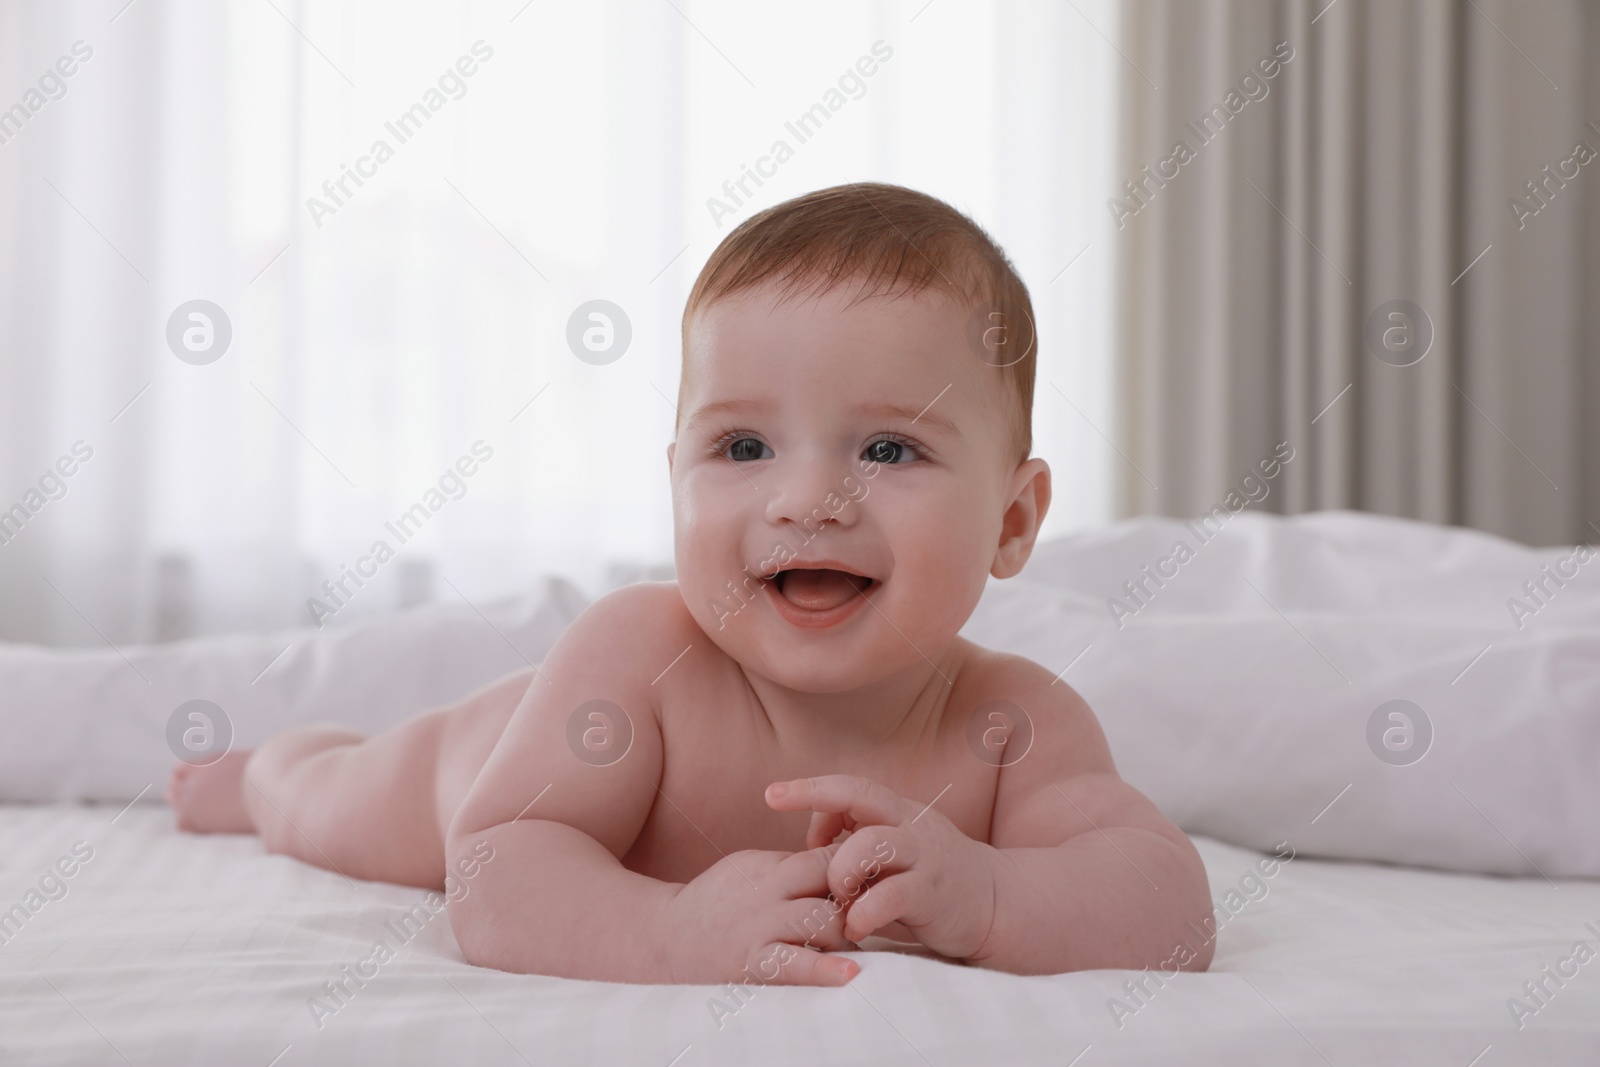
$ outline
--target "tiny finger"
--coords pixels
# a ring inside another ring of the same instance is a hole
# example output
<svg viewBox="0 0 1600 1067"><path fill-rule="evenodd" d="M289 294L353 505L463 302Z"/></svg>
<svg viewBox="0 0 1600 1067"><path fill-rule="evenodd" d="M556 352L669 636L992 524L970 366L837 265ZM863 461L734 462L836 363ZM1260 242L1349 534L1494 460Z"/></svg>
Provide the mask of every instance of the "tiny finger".
<svg viewBox="0 0 1600 1067"><path fill-rule="evenodd" d="M807 835L807 848L816 848L830 845L847 828L844 815L834 812L814 812L811 817Z"/></svg>
<svg viewBox="0 0 1600 1067"><path fill-rule="evenodd" d="M896 826L912 818L918 807L874 780L859 776L845 775L825 775L772 783L764 795L768 806L779 811L804 810L837 812L847 815L858 823L875 823Z"/></svg>
<svg viewBox="0 0 1600 1067"><path fill-rule="evenodd" d="M892 827L868 826L859 829L836 847L828 872L828 889L840 901L852 902L864 892L868 885L885 876L907 870L914 866L918 854L916 837Z"/></svg>
<svg viewBox="0 0 1600 1067"><path fill-rule="evenodd" d="M840 845L825 845L790 854L774 868L778 879L775 888L784 895L793 899L824 896L828 891L829 872L832 860Z"/></svg>
<svg viewBox="0 0 1600 1067"><path fill-rule="evenodd" d="M757 961L750 969L766 983L783 985L840 986L849 982L860 970L860 965L845 957L783 942L776 942L767 946L757 954Z"/></svg>
<svg viewBox="0 0 1600 1067"><path fill-rule="evenodd" d="M826 951L852 951L858 947L844 935L844 907L830 898L814 897L795 901L785 925L783 936L793 935L797 941L807 946Z"/></svg>
<svg viewBox="0 0 1600 1067"><path fill-rule="evenodd" d="M876 883L851 903L843 927L843 935L853 941L859 941L869 936L876 930L902 919L909 908L912 886L911 879L903 874Z"/></svg>

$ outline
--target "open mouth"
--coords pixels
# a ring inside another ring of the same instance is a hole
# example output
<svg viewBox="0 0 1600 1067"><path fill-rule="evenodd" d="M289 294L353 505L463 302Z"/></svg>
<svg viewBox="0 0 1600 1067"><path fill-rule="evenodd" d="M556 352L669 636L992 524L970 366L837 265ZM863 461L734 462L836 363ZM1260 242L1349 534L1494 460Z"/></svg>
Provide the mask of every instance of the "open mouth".
<svg viewBox="0 0 1600 1067"><path fill-rule="evenodd" d="M805 611L826 612L840 607L879 584L875 579L832 568L798 568L779 571L770 581L779 595L790 604Z"/></svg>

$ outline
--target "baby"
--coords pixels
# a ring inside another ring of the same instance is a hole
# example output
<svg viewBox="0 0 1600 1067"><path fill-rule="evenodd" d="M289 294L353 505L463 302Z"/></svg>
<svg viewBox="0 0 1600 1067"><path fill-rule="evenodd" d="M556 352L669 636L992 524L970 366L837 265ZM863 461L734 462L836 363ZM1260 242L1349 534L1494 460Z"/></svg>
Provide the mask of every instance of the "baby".
<svg viewBox="0 0 1600 1067"><path fill-rule="evenodd" d="M570 625L542 664L369 739L333 726L300 729L204 768L178 765L167 790L181 829L260 833L267 848L355 877L439 889L451 875L449 917L468 962L509 971L628 982L845 984L860 970L848 952L869 934L919 944L946 958L1020 974L1158 966L1212 913L1204 867L1190 840L1117 774L1097 719L1072 688L1032 661L984 649L958 636L990 577L1011 578L1027 563L1051 497L1049 467L1029 454L1035 348L1029 295L1004 254L972 221L939 200L899 187L866 183L822 190L762 211L735 229L712 254L687 300L676 439L668 446L678 580L629 586L599 600ZM1186 970L1209 966L1211 940L1177 958Z"/></svg>

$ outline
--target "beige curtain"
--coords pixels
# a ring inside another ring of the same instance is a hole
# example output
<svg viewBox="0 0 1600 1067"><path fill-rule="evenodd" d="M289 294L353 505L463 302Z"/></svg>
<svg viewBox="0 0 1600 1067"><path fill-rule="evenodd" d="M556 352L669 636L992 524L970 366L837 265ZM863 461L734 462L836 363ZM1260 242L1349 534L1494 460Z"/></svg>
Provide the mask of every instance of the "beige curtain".
<svg viewBox="0 0 1600 1067"><path fill-rule="evenodd" d="M1600 45L1600 4L1578 0L1308 0L1129 2L1121 31L1125 60L1120 188L1108 202L1119 253L1119 374L1126 462L1120 479L1122 512L1190 515L1213 510L1284 443L1294 450L1256 506L1277 511L1352 508L1475 527L1538 545L1600 540Z"/></svg>

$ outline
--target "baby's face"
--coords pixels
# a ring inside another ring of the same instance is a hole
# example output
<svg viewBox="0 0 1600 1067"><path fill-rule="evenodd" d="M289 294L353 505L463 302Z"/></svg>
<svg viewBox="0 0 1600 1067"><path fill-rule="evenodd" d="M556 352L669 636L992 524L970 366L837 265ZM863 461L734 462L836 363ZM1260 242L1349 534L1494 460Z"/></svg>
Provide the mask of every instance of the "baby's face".
<svg viewBox="0 0 1600 1067"><path fill-rule="evenodd" d="M793 689L826 693L858 687L920 663L944 649L970 615L996 562L1005 512L1017 490L1018 459L1012 451L1002 373L975 354L965 342L970 308L939 292L853 301L855 288L784 300L767 285L710 305L690 324L678 438L670 448L678 581L688 607L715 643L747 669Z"/></svg>

